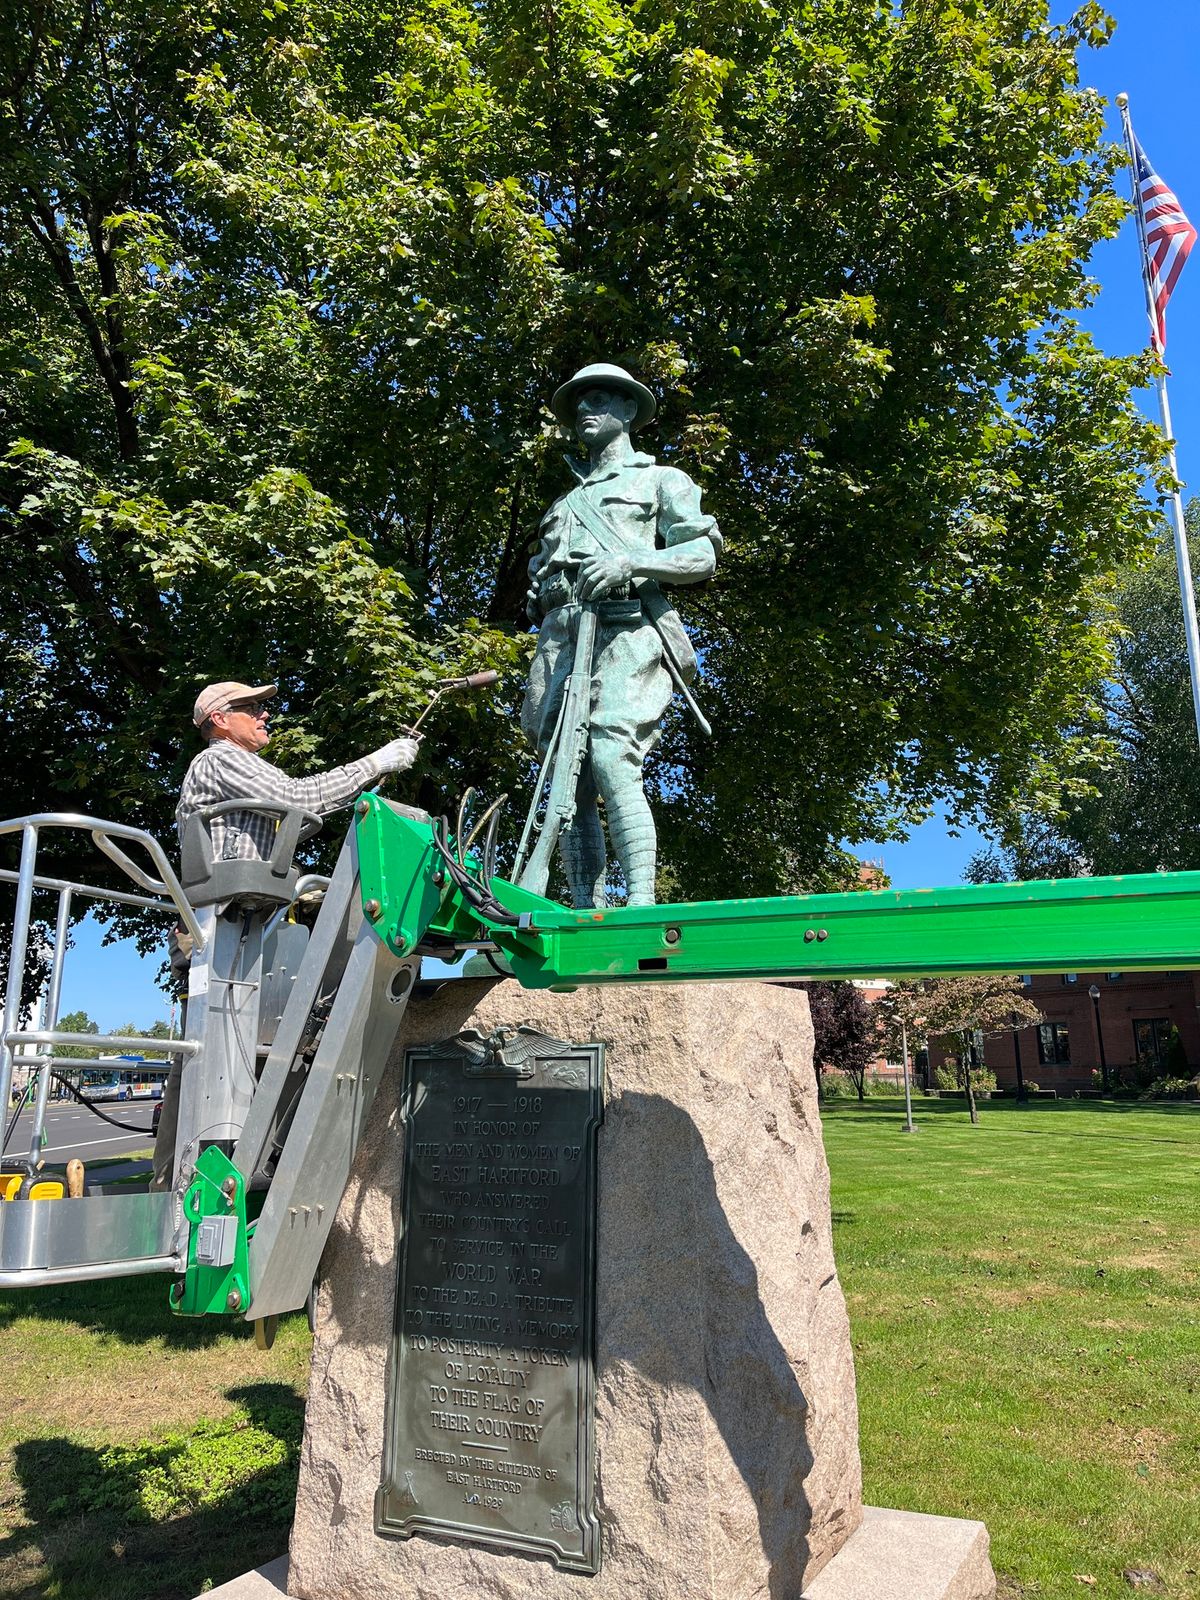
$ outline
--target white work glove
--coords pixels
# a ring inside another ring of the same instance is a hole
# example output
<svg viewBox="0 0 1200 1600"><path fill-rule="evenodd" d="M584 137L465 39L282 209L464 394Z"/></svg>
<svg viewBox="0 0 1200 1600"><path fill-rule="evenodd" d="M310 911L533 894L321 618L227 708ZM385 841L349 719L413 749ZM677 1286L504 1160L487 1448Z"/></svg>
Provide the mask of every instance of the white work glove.
<svg viewBox="0 0 1200 1600"><path fill-rule="evenodd" d="M392 741L372 754L368 759L372 762L379 774L408 771L414 764L419 752L419 740L411 736L403 736Z"/></svg>

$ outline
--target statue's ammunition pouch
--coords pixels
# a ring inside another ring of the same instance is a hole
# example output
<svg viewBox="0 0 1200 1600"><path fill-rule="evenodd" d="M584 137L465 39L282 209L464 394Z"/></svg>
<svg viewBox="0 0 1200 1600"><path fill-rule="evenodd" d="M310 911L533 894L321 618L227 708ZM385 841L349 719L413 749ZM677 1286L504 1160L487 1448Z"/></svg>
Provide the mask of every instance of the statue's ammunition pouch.
<svg viewBox="0 0 1200 1600"><path fill-rule="evenodd" d="M605 626L637 626L646 621L640 599L635 597L617 599L613 598L602 600L595 605L599 621Z"/></svg>

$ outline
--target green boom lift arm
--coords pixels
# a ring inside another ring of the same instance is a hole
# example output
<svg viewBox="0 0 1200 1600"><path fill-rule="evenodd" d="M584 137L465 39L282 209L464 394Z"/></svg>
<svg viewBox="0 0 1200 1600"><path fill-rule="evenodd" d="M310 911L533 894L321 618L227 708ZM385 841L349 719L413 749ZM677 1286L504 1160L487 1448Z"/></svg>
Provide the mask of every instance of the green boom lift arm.
<svg viewBox="0 0 1200 1600"><path fill-rule="evenodd" d="M242 918L220 917L216 888L189 902L155 841L127 827L81 816L48 814L0 825L0 832L23 832L17 918L0 1049L0 1088L16 1046L34 1042L41 1073L35 1120L44 1117L52 1045L79 1043L77 1036L18 1027L20 975L34 886L59 892L55 969L60 979L71 893L113 893L36 877L37 829L67 825L146 844L164 881L135 878L170 897L115 896L184 918L196 933L189 979L189 1038L167 1044L183 1058L173 1190L95 1193L51 1202L14 1197L0 1202L0 1287L22 1287L155 1271L175 1274L170 1303L181 1315L237 1314L255 1322L265 1341L278 1316L301 1305L310 1291L372 1104L426 953L457 962L467 950L485 950L525 988L567 990L586 984L727 979L901 977L956 973L1200 968L1200 872L975 886L904 892L887 890L614 909L569 909L493 875L441 823L367 793L330 879L321 879L320 910L310 929L281 922L275 909L299 891L299 879L265 897L261 862ZM37 1171L36 1152L20 1168Z"/></svg>
<svg viewBox="0 0 1200 1600"><path fill-rule="evenodd" d="M473 896L448 868L431 825L400 814L376 795L360 800L355 837L364 914L395 956L422 950L455 961L466 949L489 945L502 954L516 979L527 988L568 989L584 984L726 979L910 977L954 973L1200 968L1200 872L1162 873L900 891L886 890L607 909L571 910L496 877Z"/></svg>
<svg viewBox="0 0 1200 1600"><path fill-rule="evenodd" d="M1200 967L1200 872L899 891L886 890L613 909L572 910L497 877L485 878L482 863L450 842L441 825L369 793L358 801L352 842L326 899L361 900L362 934L354 947L363 975L347 989L345 1020L332 1016L253 1238L246 1208L247 1149L255 1149L267 1124L256 1098L232 1161L214 1147L201 1154L184 1205L191 1226L185 1275L176 1284L172 1304L185 1315L239 1311L266 1327L299 1300L301 1279L310 1282L331 1218L399 1016L397 978L413 982L423 954L458 962L468 949L495 952L497 973L511 973L525 988L569 990L584 984L730 979L895 977L958 973ZM260 1096L290 1067L290 1048L263 1072ZM346 1086L368 1091L355 1111ZM355 1016L363 1032L348 1036Z"/></svg>

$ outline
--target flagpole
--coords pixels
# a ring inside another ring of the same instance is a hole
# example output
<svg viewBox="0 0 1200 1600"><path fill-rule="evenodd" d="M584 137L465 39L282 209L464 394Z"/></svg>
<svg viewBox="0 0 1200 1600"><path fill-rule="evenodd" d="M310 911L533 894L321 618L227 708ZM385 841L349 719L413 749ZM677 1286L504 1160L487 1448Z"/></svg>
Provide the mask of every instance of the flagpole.
<svg viewBox="0 0 1200 1600"><path fill-rule="evenodd" d="M1178 485L1179 479L1166 383L1165 373L1160 371L1155 380L1158 397L1162 430L1168 445L1168 465L1175 484L1169 497L1179 585L1183 608L1184 626L1197 737L1200 743L1200 640L1182 500ZM1120 110L1132 184L1134 211L1138 229L1142 276L1153 344L1157 337L1153 292L1150 280L1148 252L1127 94L1121 93L1116 96ZM1159 351L1160 363L1164 354Z"/></svg>

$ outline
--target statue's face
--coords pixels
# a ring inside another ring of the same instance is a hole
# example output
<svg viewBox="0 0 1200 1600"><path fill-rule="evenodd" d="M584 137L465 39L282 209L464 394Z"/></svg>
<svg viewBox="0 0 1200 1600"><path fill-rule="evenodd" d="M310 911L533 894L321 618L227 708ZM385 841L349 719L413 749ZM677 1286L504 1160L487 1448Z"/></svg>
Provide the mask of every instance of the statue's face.
<svg viewBox="0 0 1200 1600"><path fill-rule="evenodd" d="M627 431L637 409L636 400L618 390L594 386L581 392L576 403L576 432L582 444L590 450L600 448Z"/></svg>

